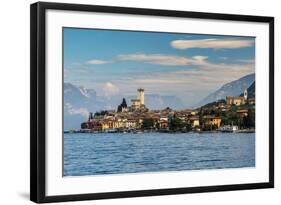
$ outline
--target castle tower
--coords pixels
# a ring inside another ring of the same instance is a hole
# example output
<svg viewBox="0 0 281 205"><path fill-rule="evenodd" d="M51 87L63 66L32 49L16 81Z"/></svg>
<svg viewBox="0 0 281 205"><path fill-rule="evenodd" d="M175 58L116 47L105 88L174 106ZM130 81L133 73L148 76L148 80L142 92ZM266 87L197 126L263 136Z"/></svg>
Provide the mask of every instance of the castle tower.
<svg viewBox="0 0 281 205"><path fill-rule="evenodd" d="M136 91L138 91L138 96L137 96L140 101L140 104L143 105L144 105L144 89L142 88L140 88Z"/></svg>
<svg viewBox="0 0 281 205"><path fill-rule="evenodd" d="M244 93L244 97L245 101L247 101L248 95L247 89L245 89Z"/></svg>

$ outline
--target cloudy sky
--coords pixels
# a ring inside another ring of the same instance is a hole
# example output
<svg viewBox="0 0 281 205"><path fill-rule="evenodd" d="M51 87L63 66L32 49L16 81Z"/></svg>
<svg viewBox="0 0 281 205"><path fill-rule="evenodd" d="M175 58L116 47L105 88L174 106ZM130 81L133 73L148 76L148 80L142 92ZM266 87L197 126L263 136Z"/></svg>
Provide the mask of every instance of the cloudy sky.
<svg viewBox="0 0 281 205"><path fill-rule="evenodd" d="M98 95L103 96L120 95L124 96L135 95L137 87L141 87L145 89L145 93L175 96L179 97L187 107L195 104L211 92L216 90L224 84L237 79L248 74L255 72L255 38L249 37L222 36L190 34L179 34L147 32L114 31L110 30L82 29L64 28L64 81L89 88L95 89Z"/></svg>

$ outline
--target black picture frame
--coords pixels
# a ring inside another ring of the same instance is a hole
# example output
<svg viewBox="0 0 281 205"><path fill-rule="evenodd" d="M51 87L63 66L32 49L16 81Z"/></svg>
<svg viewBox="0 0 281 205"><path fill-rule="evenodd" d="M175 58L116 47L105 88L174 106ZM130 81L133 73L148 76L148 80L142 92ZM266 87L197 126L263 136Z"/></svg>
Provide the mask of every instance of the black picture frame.
<svg viewBox="0 0 281 205"><path fill-rule="evenodd" d="M30 194L30 200L38 203L87 200L108 199L112 198L135 197L177 194L238 190L268 188L274 188L274 18L262 16L236 15L212 13L192 12L183 11L165 10L103 6L75 4L55 3L39 2L31 5L30 10L30 103ZM96 12L107 13L131 14L151 16L188 18L201 19L208 19L236 21L258 22L267 23L269 27L269 106L269 181L261 183L236 184L213 186L178 188L130 191L99 193L78 194L70 195L46 196L46 164L46 153L46 130L45 126L46 108L46 95L45 91L46 87L45 75L46 71L45 64L45 39L46 11L47 9L74 11Z"/></svg>

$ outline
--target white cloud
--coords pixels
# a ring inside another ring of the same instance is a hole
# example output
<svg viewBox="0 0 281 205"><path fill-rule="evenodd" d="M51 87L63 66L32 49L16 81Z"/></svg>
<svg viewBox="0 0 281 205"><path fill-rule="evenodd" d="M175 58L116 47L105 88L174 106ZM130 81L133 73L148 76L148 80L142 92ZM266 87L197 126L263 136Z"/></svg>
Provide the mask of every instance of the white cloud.
<svg viewBox="0 0 281 205"><path fill-rule="evenodd" d="M106 96L110 96L118 94L119 90L119 88L117 86L110 82L107 82L103 87L104 95Z"/></svg>
<svg viewBox="0 0 281 205"><path fill-rule="evenodd" d="M190 57L173 55L155 54L126 54L124 55L119 55L113 60L105 60L93 59L86 62L84 63L91 65L98 65L107 64L120 61L133 61L149 63L170 66L175 66L194 65L198 65L204 63L204 61L209 57L205 56L196 56Z"/></svg>
<svg viewBox="0 0 281 205"><path fill-rule="evenodd" d="M246 47L250 47L254 45L254 41L252 40L247 40L227 39L201 39L199 40L175 40L170 42L170 44L173 48L180 49L200 48L204 48L221 49L234 49Z"/></svg>
<svg viewBox="0 0 281 205"><path fill-rule="evenodd" d="M117 56L117 59L120 61L136 61L154 64L164 65L171 66L176 66L195 65L199 65L203 64L208 57L206 56L199 56L189 57L172 55L152 54L128 54L126 55L121 55Z"/></svg>
<svg viewBox="0 0 281 205"><path fill-rule="evenodd" d="M89 111L85 108L77 108L73 106L69 103L66 103L65 106L67 109L68 114L73 115L83 115L81 116L87 117L89 113Z"/></svg>
<svg viewBox="0 0 281 205"><path fill-rule="evenodd" d="M212 63L204 61L204 63L193 68L173 71L161 73L155 73L151 75L140 75L133 79L126 81L121 81L117 83L123 93L132 92L138 88L136 87L143 86L146 92L153 93L158 93L162 95L169 95L172 93L177 96L180 96L184 103L188 106L194 105L204 97L206 97L209 93L218 89L224 84L240 78L244 76L255 72L255 65L253 62L236 64Z"/></svg>
<svg viewBox="0 0 281 205"><path fill-rule="evenodd" d="M255 59L239 59L241 60L237 60L242 63L254 64L255 63Z"/></svg>
<svg viewBox="0 0 281 205"><path fill-rule="evenodd" d="M220 60L228 60L230 58L228 57L219 57Z"/></svg>
<svg viewBox="0 0 281 205"><path fill-rule="evenodd" d="M93 60L90 60L84 63L87 63L85 64L95 65L99 65L112 63L112 61L108 61L96 59L91 59Z"/></svg>

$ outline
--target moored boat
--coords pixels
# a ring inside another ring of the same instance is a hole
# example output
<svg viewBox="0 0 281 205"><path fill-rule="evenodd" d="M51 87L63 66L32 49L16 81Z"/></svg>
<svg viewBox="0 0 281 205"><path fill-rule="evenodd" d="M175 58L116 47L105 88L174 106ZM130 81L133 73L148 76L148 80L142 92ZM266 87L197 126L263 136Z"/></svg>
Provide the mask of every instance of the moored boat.
<svg viewBox="0 0 281 205"><path fill-rule="evenodd" d="M223 132L237 132L239 130L238 126L234 125L224 125L226 126L221 126L218 130L218 131Z"/></svg>

